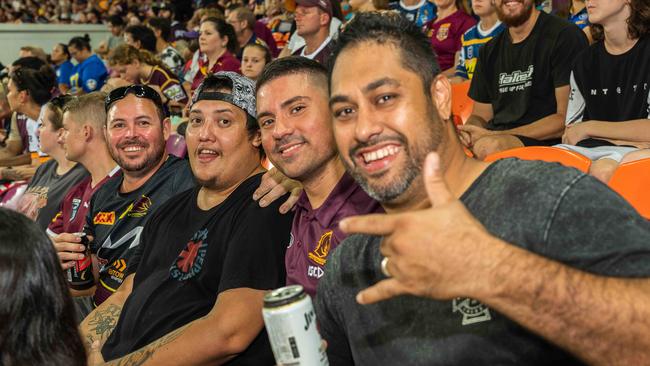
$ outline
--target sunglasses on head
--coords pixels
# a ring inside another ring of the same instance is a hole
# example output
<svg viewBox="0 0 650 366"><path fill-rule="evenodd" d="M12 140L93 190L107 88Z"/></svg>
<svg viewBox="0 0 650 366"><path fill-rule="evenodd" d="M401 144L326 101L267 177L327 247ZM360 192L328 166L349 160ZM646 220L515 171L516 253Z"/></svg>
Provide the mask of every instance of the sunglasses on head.
<svg viewBox="0 0 650 366"><path fill-rule="evenodd" d="M158 107L162 109L162 101L159 94L155 90L148 86L144 85L137 84L128 86L120 87L113 90L106 96L105 103L105 108L107 113L112 104L126 97L127 95L132 94L139 98L143 98L148 99L154 102Z"/></svg>

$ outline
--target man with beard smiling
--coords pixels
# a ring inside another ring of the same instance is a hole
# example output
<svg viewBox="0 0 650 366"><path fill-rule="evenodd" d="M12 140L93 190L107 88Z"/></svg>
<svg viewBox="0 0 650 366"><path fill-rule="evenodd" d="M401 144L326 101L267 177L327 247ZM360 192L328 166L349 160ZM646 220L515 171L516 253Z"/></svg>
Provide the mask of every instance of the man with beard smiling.
<svg viewBox="0 0 650 366"><path fill-rule="evenodd" d="M266 292L284 284L284 252L288 241L292 216L278 213L279 202L263 209L250 197L259 185L264 170L261 164L262 152L258 125L256 120L254 82L233 72L220 72L206 77L195 92L189 114L189 123L186 134L190 164L198 185L173 197L156 211L144 228L142 242L132 263L137 268L120 289L95 311L98 315L107 314L111 320L106 335L110 334L99 355L98 350L104 338L92 350L89 361L90 366L106 358L110 365L205 365L225 364L248 365L271 365L274 361L262 317L263 298ZM92 313L83 324L93 318Z"/></svg>
<svg viewBox="0 0 650 366"><path fill-rule="evenodd" d="M106 182L92 197L86 220L85 232L94 239L90 244L90 251L96 257L97 285L93 298L95 306L99 305L120 287L127 275L133 271L131 259L139 245L143 227L152 212L175 194L193 187L195 183L187 162L165 152L165 142L170 132L170 119L165 117L159 94L153 89L144 85L133 85L115 89L106 97L105 104L107 115L104 132L106 137L109 153L122 170L122 174ZM90 330L97 332L96 337L106 330L99 319L95 319ZM69 246L70 252L79 252L80 247ZM69 238L79 244L80 238Z"/></svg>
<svg viewBox="0 0 650 366"><path fill-rule="evenodd" d="M330 95L335 140L346 168L373 198L378 199L389 214L343 219L341 228L350 235L329 257L324 277L320 280L315 305L322 336L328 343L328 357L332 365L581 365L577 357L591 364L648 364L648 321L650 276L650 225L624 199L590 176L555 164L506 158L490 164L467 157L455 132L451 114L451 85L440 72L425 36L412 24L398 15L358 14L339 38L331 58Z"/></svg>
<svg viewBox="0 0 650 366"><path fill-rule="evenodd" d="M481 48L471 85L469 95L475 102L472 114L465 125L459 127L462 141L480 160L490 154L517 147L541 145L549 146L559 143L564 130L564 124L568 102L571 65L579 53L588 46L587 38L578 28L563 19L541 12L535 8L533 0L495 0L498 18L507 26L507 30L494 38Z"/></svg>

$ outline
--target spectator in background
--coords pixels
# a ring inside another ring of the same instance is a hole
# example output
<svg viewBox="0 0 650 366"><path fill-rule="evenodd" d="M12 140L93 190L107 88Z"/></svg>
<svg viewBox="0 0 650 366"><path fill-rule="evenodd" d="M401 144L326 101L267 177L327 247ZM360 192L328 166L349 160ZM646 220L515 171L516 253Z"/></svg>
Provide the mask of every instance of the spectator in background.
<svg viewBox="0 0 650 366"><path fill-rule="evenodd" d="M476 24L476 20L472 16L468 15L464 7L463 0L434 0L437 7L437 18L430 22L427 36L431 39L431 45L437 56L438 63L445 76L452 76L455 72L455 66L458 61L458 54L462 48L461 40L464 33Z"/></svg>
<svg viewBox="0 0 650 366"><path fill-rule="evenodd" d="M21 214L0 207L0 277L0 291L3 295L0 301L0 335L3 365L86 366L86 353L76 325L73 305L64 276L50 241L44 233L32 222Z"/></svg>
<svg viewBox="0 0 650 366"><path fill-rule="evenodd" d="M24 46L20 48L19 57L19 58L28 57L36 57L42 60L42 61L47 62L47 55L44 50L40 47L32 46Z"/></svg>
<svg viewBox="0 0 650 366"><path fill-rule="evenodd" d="M114 50L109 58L109 63L113 69L119 76L122 82L120 85L145 84L150 86L160 93L165 105L171 103L178 106L184 107L189 100L187 95L183 89L178 78L161 62L149 52L145 50L138 50L132 46L124 44Z"/></svg>
<svg viewBox="0 0 650 366"><path fill-rule="evenodd" d="M588 14L585 2L585 0L570 0L569 15L569 21L574 24L578 26L585 33L588 38L590 43L593 42L591 31L590 22L588 18Z"/></svg>
<svg viewBox="0 0 650 366"><path fill-rule="evenodd" d="M102 42L96 51L96 53L103 57L107 56L109 52L119 45L124 43L124 30L125 24L124 20L121 16L117 15L113 15L108 17L107 22L108 28L111 34L108 39Z"/></svg>
<svg viewBox="0 0 650 366"><path fill-rule="evenodd" d="M340 29L342 25L342 21L343 17L339 2L335 0L333 1L329 1L332 16L330 18L328 34L331 39L335 39L338 35ZM305 39L299 35L297 29L296 29L290 37L288 42L278 57L285 57L294 54L296 50L298 50L304 47L306 43ZM286 0L284 3L284 7L289 11L294 12L293 20L295 21L297 2L294 0ZM284 30L278 29L274 30L277 32L279 31L286 32L286 22L282 22L277 25L282 26ZM327 4L323 3L323 8L327 8Z"/></svg>
<svg viewBox="0 0 650 366"><path fill-rule="evenodd" d="M264 46L270 48L268 44L257 36L254 31L256 20L255 16L251 10L245 7L237 7L230 11L226 19L226 20L233 28L237 37L240 50L237 55L237 59L242 59L243 48L248 44L259 44Z"/></svg>
<svg viewBox="0 0 650 366"><path fill-rule="evenodd" d="M173 39L169 20L157 17L159 18L150 18L147 23L153 31L156 38L156 53L160 59L177 77L182 78L185 61L180 52L170 44L171 40Z"/></svg>
<svg viewBox="0 0 650 366"><path fill-rule="evenodd" d="M0 160L0 166L9 166L0 171L0 178L7 180L19 180L31 178L34 174L36 169L41 162L40 157L47 156L40 151L37 133L39 119L43 111L43 107L50 99L56 84L56 75L50 66L43 63L40 69L36 70L22 67L11 72L7 96L11 110L25 117L25 128L28 136L27 140L23 140L23 144L27 144L27 151L21 155Z"/></svg>
<svg viewBox="0 0 650 366"><path fill-rule="evenodd" d="M155 35L152 29L144 25L131 25L126 28L124 32L124 37L125 43L134 47L137 49L143 49L148 51L153 54L157 54L156 46L157 40Z"/></svg>
<svg viewBox="0 0 650 366"><path fill-rule="evenodd" d="M272 59L270 51L265 46L255 43L244 46L241 68L241 73L245 76L254 81L258 78L267 64L271 62Z"/></svg>
<svg viewBox="0 0 650 366"><path fill-rule="evenodd" d="M548 146L558 144L563 133L569 94L569 82L571 66L578 53L589 45L584 33L567 21L540 11L535 8L533 0L518 2L495 0L499 19L507 26L507 30L495 37L481 49L468 95L475 101L472 114L464 125L459 126L462 141L480 159L497 152L517 147L541 145Z"/></svg>
<svg viewBox="0 0 650 366"><path fill-rule="evenodd" d="M472 79L478 58L480 48L494 37L502 32L504 28L501 21L499 20L493 0L472 0L472 9L474 14L479 17L479 21L477 25L471 28L463 34L461 41L462 46L457 66L456 67L455 76L449 80L453 83L457 83Z"/></svg>
<svg viewBox="0 0 650 366"><path fill-rule="evenodd" d="M89 174L82 165L67 159L65 151L59 142L64 133L62 111L65 102L71 99L71 96L63 96L55 98L44 106L44 111L39 122L38 134L40 150L53 158L39 166L20 200L18 207L19 211L34 220L42 230L46 229L57 213L64 197L70 188Z"/></svg>
<svg viewBox="0 0 650 366"><path fill-rule="evenodd" d="M92 53L91 49L89 36L87 34L83 37L75 37L70 40L68 47L70 54L77 62L70 77L70 94L77 95L88 93L101 89L105 82L108 76L108 72L103 62L97 55Z"/></svg>
<svg viewBox="0 0 650 366"><path fill-rule="evenodd" d="M299 48L293 51L293 55L301 56L313 59L326 66L329 55L332 38L329 32L330 26L332 19L332 3L328 0L297 0L295 13L296 29L296 33L305 40L305 46Z"/></svg>
<svg viewBox="0 0 650 366"><path fill-rule="evenodd" d="M353 14L357 12L374 11L384 10L388 9L389 3L387 0L350 0L349 3L351 9L354 13Z"/></svg>
<svg viewBox="0 0 650 366"><path fill-rule="evenodd" d="M178 39L183 38L187 30L185 28L183 24L176 18L175 5L172 3L167 2L163 2L158 9L157 16L161 18L165 19L170 22L171 34L169 41L172 42Z"/></svg>
<svg viewBox="0 0 650 366"><path fill-rule="evenodd" d="M236 57L239 48L237 38L235 33L233 27L222 19L210 17L201 22L200 29L199 43L200 51L202 56L198 59L198 70L191 84L191 90L194 91L202 81L207 74L222 71L231 71L241 73L241 66L240 62Z"/></svg>
<svg viewBox="0 0 650 366"><path fill-rule="evenodd" d="M605 2L594 2L589 9L589 21L595 36L595 43L578 55L571 72L571 90L566 120L567 125L561 147L577 152L593 160L589 173L607 183L620 163L631 161L650 156L647 151L637 150L650 147L650 4L642 0L610 0Z"/></svg>
<svg viewBox="0 0 650 366"><path fill-rule="evenodd" d="M389 6L391 10L397 10L408 19L413 22L424 31L429 23L433 21L436 17L437 11L436 5L432 2L428 0L398 0L400 1L391 2Z"/></svg>
<svg viewBox="0 0 650 366"><path fill-rule="evenodd" d="M52 63L56 74L58 87L61 94L66 94L70 88L70 78L74 69L74 64L70 60L71 56L67 45L58 42L53 48L50 57Z"/></svg>

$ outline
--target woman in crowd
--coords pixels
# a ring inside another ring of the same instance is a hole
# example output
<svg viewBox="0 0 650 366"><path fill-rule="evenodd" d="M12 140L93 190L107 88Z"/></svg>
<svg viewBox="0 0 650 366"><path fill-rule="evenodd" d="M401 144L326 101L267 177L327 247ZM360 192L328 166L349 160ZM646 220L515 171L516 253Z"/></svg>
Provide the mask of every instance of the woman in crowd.
<svg viewBox="0 0 650 366"><path fill-rule="evenodd" d="M101 89L104 84L108 74L107 70L102 61L98 56L92 53L91 49L89 36L87 34L83 37L75 37L70 40L68 47L70 54L78 63L75 67L70 78L70 86L71 84L70 94L76 95L93 92Z"/></svg>
<svg viewBox="0 0 650 366"><path fill-rule="evenodd" d="M198 71L194 77L191 86L193 92L200 84L206 75L210 73L215 73L219 71L229 71L240 72L241 65L236 56L239 46L233 27L222 19L211 17L201 22L199 40L199 48L202 55L198 61Z"/></svg>
<svg viewBox="0 0 650 366"><path fill-rule="evenodd" d="M3 295L0 299L0 365L33 365L78 366L86 365L85 350L77 328L75 317L75 309L57 255L51 242L44 232L26 217L15 212L0 207L0 277L0 291Z"/></svg>
<svg viewBox="0 0 650 366"><path fill-rule="evenodd" d="M569 21L574 24L578 26L586 35L591 43L593 42L593 38L592 38L586 5L585 0L571 0L569 6Z"/></svg>
<svg viewBox="0 0 650 366"><path fill-rule="evenodd" d="M595 3L589 9L589 17L595 42L577 56L571 74L571 90L567 113L566 128L560 147L575 151L592 159L590 174L607 183L620 163L650 157L650 104L650 14L650 4L645 0L609 0Z"/></svg>
<svg viewBox="0 0 650 366"><path fill-rule="evenodd" d="M160 92L164 102L168 105L171 104L183 106L188 102L188 98L180 83L179 79L158 59L151 53L143 49L138 50L134 47L127 44L122 44L113 50L109 58L109 63L111 67L119 76L119 80L110 79L108 83L115 86L120 86L132 84L147 84Z"/></svg>
<svg viewBox="0 0 650 366"><path fill-rule="evenodd" d="M434 0L434 3L437 7L437 16L429 25L428 35L431 40L431 45L437 56L440 69L448 76L453 76L455 72L455 66L457 62L457 55L461 49L461 40L462 36L465 32L476 24L476 20L466 12L463 0Z"/></svg>
<svg viewBox="0 0 650 366"><path fill-rule="evenodd" d="M58 87L61 94L66 94L70 88L70 77L73 73L74 65L70 60L71 56L67 44L59 43L53 47L50 58L55 70L57 78Z"/></svg>
<svg viewBox="0 0 650 366"><path fill-rule="evenodd" d="M7 97L11 110L19 115L15 120L15 125L12 121L11 133L15 134L19 129L18 124L24 124L29 141L23 141L23 147L27 144L30 155L24 160L23 165L0 169L0 178L7 180L18 180L27 179L33 176L37 167L40 163L40 157L47 156L39 150L37 132L39 119L44 105L49 101L56 86L56 76L52 68L45 64L38 70L22 67L17 69L10 74Z"/></svg>
<svg viewBox="0 0 650 366"><path fill-rule="evenodd" d="M39 145L42 152L48 154L52 159L39 166L34 176L30 182L25 193L20 200L18 210L35 221L40 228L45 230L56 214L67 191L85 177L88 173L82 165L66 159L65 149L58 143L64 132L62 119L64 103L74 97L68 95L55 98L44 106L40 121L40 125L38 129Z"/></svg>
<svg viewBox="0 0 650 366"><path fill-rule="evenodd" d="M243 52L241 69L242 74L252 80L256 81L266 64L272 61L272 57L268 48L263 45L255 43L245 45Z"/></svg>

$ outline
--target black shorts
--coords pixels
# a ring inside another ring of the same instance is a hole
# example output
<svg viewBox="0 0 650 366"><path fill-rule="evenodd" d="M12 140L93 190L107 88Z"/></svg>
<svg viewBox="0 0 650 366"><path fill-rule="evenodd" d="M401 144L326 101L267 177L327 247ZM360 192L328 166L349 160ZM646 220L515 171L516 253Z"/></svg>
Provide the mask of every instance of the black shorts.
<svg viewBox="0 0 650 366"><path fill-rule="evenodd" d="M556 138L545 140L539 140L524 136L518 135L513 135L521 141L524 146L551 146L555 145L560 144L562 143L561 138Z"/></svg>

